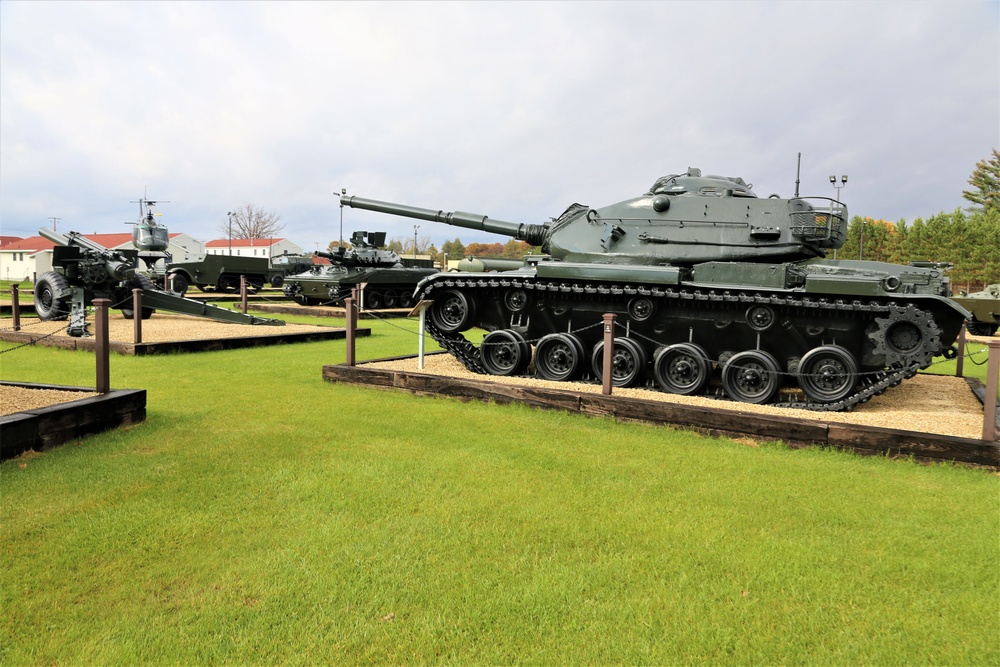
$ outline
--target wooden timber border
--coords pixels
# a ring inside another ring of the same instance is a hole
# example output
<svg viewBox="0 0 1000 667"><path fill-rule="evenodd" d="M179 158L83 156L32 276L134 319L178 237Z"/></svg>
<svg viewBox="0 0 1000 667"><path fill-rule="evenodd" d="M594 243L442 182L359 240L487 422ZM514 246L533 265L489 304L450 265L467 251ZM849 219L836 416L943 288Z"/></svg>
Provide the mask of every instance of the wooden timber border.
<svg viewBox="0 0 1000 667"><path fill-rule="evenodd" d="M266 304L255 304L254 311L272 314L286 314L331 317L344 318L346 314L345 308L341 306L304 306L293 303L270 303ZM358 319L375 319L406 318L412 309L408 308L395 308L393 309L365 310L357 312Z"/></svg>
<svg viewBox="0 0 1000 667"><path fill-rule="evenodd" d="M144 421L146 416L146 390L134 389L113 390L101 395L16 413L0 417L0 460L11 458L30 450L43 451L64 443L107 430ZM22 387L31 389L94 393L94 388L0 381L0 385Z"/></svg>
<svg viewBox="0 0 1000 667"><path fill-rule="evenodd" d="M559 410L593 416L609 417L619 421L682 426L712 436L749 437L756 439L780 440L791 446L827 446L867 455L912 457L921 462L950 461L1000 470L1000 443L965 438L835 422L827 422L752 413L723 408L706 408L618 396L483 381L414 372L341 365L324 365L321 374L326 381L408 392L419 395L449 396L465 400L493 401L499 404L521 403L536 408Z"/></svg>
<svg viewBox="0 0 1000 667"><path fill-rule="evenodd" d="M279 334L226 338L213 338L143 343L139 344L111 341L109 345L111 350L118 354L130 356L145 356L183 352L197 352L236 349L295 343L345 339L347 330L343 328L329 328L329 330L301 333ZM96 347L95 337L79 338L57 335L33 334L26 330L18 332L8 331L0 331L0 340L13 343L27 343L75 350L94 351ZM370 336L371 330L367 328L356 329L356 337Z"/></svg>

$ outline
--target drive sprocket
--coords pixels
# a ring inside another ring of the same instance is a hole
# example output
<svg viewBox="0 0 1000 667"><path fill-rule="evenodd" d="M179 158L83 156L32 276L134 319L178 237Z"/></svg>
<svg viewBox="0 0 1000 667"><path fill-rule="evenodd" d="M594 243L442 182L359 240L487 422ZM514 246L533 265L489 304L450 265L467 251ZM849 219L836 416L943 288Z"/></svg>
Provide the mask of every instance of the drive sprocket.
<svg viewBox="0 0 1000 667"><path fill-rule="evenodd" d="M940 337L942 333L929 311L919 309L913 304L892 304L885 316L875 318L873 330L868 333L868 337L874 344L874 354L883 356L887 367L906 367L915 366L922 368L927 367L941 347Z"/></svg>

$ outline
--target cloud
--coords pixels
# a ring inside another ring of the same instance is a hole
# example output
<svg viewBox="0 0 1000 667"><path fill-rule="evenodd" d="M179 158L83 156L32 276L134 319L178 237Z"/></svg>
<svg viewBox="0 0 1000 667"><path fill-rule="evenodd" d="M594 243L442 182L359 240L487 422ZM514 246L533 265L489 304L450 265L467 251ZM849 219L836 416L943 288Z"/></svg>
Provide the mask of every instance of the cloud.
<svg viewBox="0 0 1000 667"><path fill-rule="evenodd" d="M3 2L0 6L0 221L5 233L30 233L54 214L86 231L118 231L143 189L172 203L161 207L172 230L212 236L228 209L248 201L281 214L288 236L306 248L335 239L340 213L334 193L344 187L361 196L524 221L544 221L575 201L601 206L640 193L659 176L697 165L710 173L743 176L761 194L793 194L797 153L802 151L802 194L833 195L827 175L851 175L843 194L853 213L895 220L929 215L965 204L960 195L976 162L1000 144L997 3L690 2L486 3L116 3ZM349 210L344 226L387 230L392 237L412 234L411 221ZM439 241L461 235L465 241L498 239L427 224L421 230Z"/></svg>

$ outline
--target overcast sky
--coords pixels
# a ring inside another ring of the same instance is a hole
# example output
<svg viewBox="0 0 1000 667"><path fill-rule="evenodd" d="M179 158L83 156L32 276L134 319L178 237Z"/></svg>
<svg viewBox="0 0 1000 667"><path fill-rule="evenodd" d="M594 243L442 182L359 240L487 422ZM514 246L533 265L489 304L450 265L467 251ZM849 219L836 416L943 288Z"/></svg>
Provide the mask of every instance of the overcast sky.
<svg viewBox="0 0 1000 667"><path fill-rule="evenodd" d="M245 202L280 214L286 236L310 252L338 238L341 213L335 191L442 210L463 210L521 222L543 222L576 201L597 207L644 193L658 177L695 166L709 173L743 177L760 196L794 194L797 153L802 152L801 195L833 196L830 174L850 176L841 196L852 214L907 221L968 205L961 194L976 163L1000 145L1000 4L997 0L756 2L362 2L1 2L0 7L0 234L29 236L58 216L60 231L119 232L138 216L137 198L170 200L159 208L170 231L216 239L227 211ZM343 211L345 237L353 229L386 230L391 237L413 238L413 220L347 209ZM504 238L423 222L418 233L439 244L446 239L500 241Z"/></svg>

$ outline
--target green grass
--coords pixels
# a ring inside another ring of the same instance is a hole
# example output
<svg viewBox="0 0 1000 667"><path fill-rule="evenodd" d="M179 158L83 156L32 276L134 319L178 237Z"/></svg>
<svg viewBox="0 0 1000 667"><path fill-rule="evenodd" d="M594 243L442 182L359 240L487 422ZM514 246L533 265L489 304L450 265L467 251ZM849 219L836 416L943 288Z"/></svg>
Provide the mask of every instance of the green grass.
<svg viewBox="0 0 1000 667"><path fill-rule="evenodd" d="M673 430L508 406L421 397L324 383L320 366L344 360L342 340L200 354L111 358L112 385L148 389L148 421L0 465L0 663L255 663L315 663L998 664L1000 478L984 471L854 456L826 449L790 450L778 444L754 446ZM92 355L48 348L23 348L0 357L2 379L93 385ZM361 359L414 352L413 323L363 322L374 334L357 342Z"/></svg>

